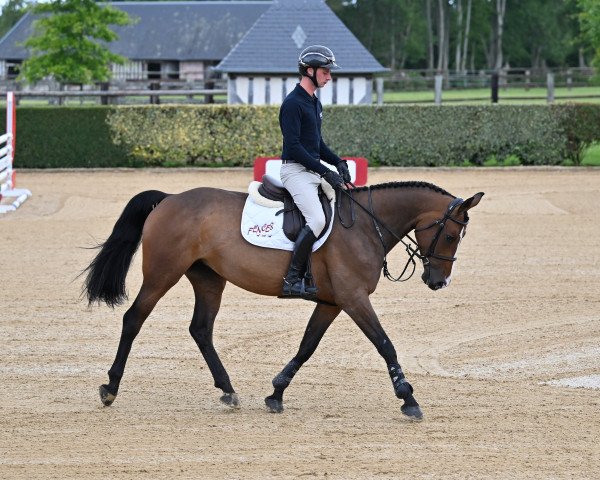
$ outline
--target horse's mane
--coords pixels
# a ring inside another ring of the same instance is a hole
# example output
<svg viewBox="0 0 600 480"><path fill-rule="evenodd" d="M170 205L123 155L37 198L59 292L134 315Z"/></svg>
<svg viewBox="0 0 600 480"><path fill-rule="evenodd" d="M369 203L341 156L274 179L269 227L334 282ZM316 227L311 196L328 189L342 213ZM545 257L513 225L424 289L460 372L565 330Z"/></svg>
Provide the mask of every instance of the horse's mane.
<svg viewBox="0 0 600 480"><path fill-rule="evenodd" d="M368 186L359 187L355 189L356 192L365 191L369 189L374 190L384 189L399 188L427 188L439 193L443 195L447 195L456 198L456 197L440 187L433 184L427 182L417 181L406 181L404 182L390 182Z"/></svg>

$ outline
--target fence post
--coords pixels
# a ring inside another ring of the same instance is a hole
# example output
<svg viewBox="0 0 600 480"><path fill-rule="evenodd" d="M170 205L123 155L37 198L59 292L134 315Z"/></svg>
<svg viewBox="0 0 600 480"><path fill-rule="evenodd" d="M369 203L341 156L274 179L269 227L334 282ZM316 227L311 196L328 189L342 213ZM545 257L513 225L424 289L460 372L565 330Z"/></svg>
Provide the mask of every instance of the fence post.
<svg viewBox="0 0 600 480"><path fill-rule="evenodd" d="M499 98L498 94L499 86L499 75L498 71L493 71L491 77L491 100L493 104L497 104Z"/></svg>
<svg viewBox="0 0 600 480"><path fill-rule="evenodd" d="M151 95L150 98L150 103L153 104L160 104L160 97L157 95ZM160 88L160 83L158 82L151 82L150 85L150 90L159 90Z"/></svg>
<svg viewBox="0 0 600 480"><path fill-rule="evenodd" d="M384 79L381 77L377 77L376 80L377 103L377 105L383 105L384 99Z"/></svg>
<svg viewBox="0 0 600 480"><path fill-rule="evenodd" d="M444 79L443 75L437 74L435 76L435 105L441 105L442 103L442 93L443 79Z"/></svg>
<svg viewBox="0 0 600 480"><path fill-rule="evenodd" d="M526 70L525 73L525 90L528 91L529 91L531 83L531 74L530 70Z"/></svg>
<svg viewBox="0 0 600 480"><path fill-rule="evenodd" d="M567 81L566 79L568 91L571 91L572 87L573 80L572 77L572 69L567 69Z"/></svg>
<svg viewBox="0 0 600 480"><path fill-rule="evenodd" d="M213 79L209 79L205 81L204 85L204 89L214 89L215 83ZM204 103L207 104L213 104L214 102L214 96L211 94L206 94L204 97Z"/></svg>
<svg viewBox="0 0 600 480"><path fill-rule="evenodd" d="M102 91L109 91L109 82L101 82L99 84L101 92ZM109 103L109 97L107 96L101 96L100 99L100 104L103 105L108 105Z"/></svg>
<svg viewBox="0 0 600 480"><path fill-rule="evenodd" d="M547 76L547 104L548 102L550 104L554 102L554 74L548 71Z"/></svg>

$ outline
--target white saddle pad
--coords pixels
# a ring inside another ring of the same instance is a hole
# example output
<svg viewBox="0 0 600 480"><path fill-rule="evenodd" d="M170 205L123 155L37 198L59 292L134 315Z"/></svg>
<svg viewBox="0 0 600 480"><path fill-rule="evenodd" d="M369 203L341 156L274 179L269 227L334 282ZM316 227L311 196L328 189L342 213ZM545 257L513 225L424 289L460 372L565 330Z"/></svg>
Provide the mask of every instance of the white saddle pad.
<svg viewBox="0 0 600 480"><path fill-rule="evenodd" d="M244 239L250 243L257 246L276 249L292 251L294 247L294 243L286 237L283 228L283 202L279 202L273 201L259 197L257 192L260 182L251 182L249 189L249 195L247 199L243 210L241 224L241 232ZM331 221L327 227L326 233L318 240L314 244L312 250L315 251L324 244L331 232L335 215L334 202L335 204L335 197L329 200L332 208L332 217ZM282 212L277 215L277 212Z"/></svg>

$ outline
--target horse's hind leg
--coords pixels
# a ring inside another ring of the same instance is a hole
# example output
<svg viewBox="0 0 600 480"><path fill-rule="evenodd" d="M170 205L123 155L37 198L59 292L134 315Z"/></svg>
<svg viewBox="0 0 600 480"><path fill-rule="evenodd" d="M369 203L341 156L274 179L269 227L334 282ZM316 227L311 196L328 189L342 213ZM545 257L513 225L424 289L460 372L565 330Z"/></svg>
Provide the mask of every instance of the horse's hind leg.
<svg viewBox="0 0 600 480"><path fill-rule="evenodd" d="M213 377L215 387L222 390L221 402L233 408L239 408L239 399L232 386L228 375L213 345L213 328L215 319L219 310L223 291L226 283L225 279L220 276L204 264L197 262L185 273L193 287L195 295L195 304L193 316L189 329L191 335L197 344L206 362Z"/></svg>
<svg viewBox="0 0 600 480"><path fill-rule="evenodd" d="M275 413L279 413L283 412L283 392L289 385L294 376L303 364L309 359L316 349L320 341L328 328L341 311L340 307L321 304L318 304L311 317L308 324L303 337L297 354L272 381L274 388L274 393L265 399L265 403L270 412Z"/></svg>
<svg viewBox="0 0 600 480"><path fill-rule="evenodd" d="M109 383L100 386L100 395L102 403L106 406L111 405L116 398L125 367L132 345L144 322L150 314L158 301L175 282L169 285L155 286L144 282L135 300L132 305L126 312L123 317L122 332L115 360L108 373L109 377Z"/></svg>

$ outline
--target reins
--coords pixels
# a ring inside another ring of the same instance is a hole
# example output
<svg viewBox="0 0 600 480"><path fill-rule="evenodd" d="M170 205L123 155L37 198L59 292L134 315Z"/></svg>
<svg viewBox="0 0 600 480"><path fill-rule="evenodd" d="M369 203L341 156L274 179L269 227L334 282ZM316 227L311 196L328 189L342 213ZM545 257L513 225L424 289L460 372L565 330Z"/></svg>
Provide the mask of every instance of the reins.
<svg viewBox="0 0 600 480"><path fill-rule="evenodd" d="M428 226L415 229L415 233L429 229L437 225L438 229L429 247L428 251L425 255L421 255L411 244L406 242L375 215L372 202L372 189L367 185L368 197L368 209L355 199L352 194L352 190L348 191L340 189L350 200L351 221L349 225L344 224L341 214L341 195L338 207L338 215L340 219L340 223L346 228L350 228L354 225L356 218L353 206L356 205L368 214L371 218L379 239L384 250L383 261L383 273L385 278L393 282L404 282L410 279L414 275L416 268L416 264L415 257L421 260L425 266L429 264L430 257L446 261L455 261L457 257L449 257L437 254L434 251L439 238L447 220L451 220L461 225L466 225L469 221L461 221L450 217L457 206L463 203L463 199L459 198L453 199L444 215L444 217L435 221ZM409 258L402 272L396 278L391 274L388 268L387 261L387 247L380 226L384 229L398 241L404 245ZM418 242L408 234L404 235L408 240L418 246ZM406 272L412 263L412 270L408 277L403 278Z"/></svg>

